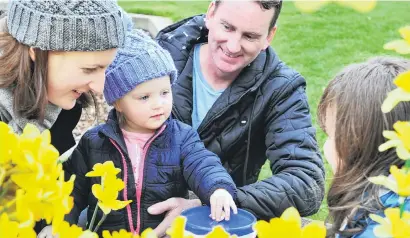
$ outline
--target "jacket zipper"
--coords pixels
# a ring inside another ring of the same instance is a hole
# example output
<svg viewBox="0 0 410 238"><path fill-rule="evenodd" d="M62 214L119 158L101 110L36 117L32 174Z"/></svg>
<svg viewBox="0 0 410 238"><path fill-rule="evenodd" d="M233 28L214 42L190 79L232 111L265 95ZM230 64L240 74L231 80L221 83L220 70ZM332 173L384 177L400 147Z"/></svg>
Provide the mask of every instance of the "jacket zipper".
<svg viewBox="0 0 410 238"><path fill-rule="evenodd" d="M140 228L140 220L141 222L140 215L141 217L140 208L140 202L142 191L142 184L144 168L144 163L146 158L146 154L153 140L158 137L158 135L162 133L165 129L165 124L156 135L155 135L151 138L147 144L149 145L143 150L144 156L142 163L139 163L139 176L137 182L136 196L137 200L137 227L135 230L133 224L132 213L130 205L128 204L126 208L127 210L130 232L133 234L139 234ZM123 191L123 196L125 200L128 200L127 196L128 168L126 162L125 157L121 150L114 140L110 138L110 141L119 152L122 158L123 165L124 169L124 176L123 180L125 183L125 187Z"/></svg>

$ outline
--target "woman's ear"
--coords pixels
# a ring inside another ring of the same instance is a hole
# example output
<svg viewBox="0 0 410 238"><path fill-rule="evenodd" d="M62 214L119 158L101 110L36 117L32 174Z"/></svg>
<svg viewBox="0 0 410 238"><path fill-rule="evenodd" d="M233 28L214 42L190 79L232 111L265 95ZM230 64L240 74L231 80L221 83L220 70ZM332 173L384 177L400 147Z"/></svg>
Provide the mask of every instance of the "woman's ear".
<svg viewBox="0 0 410 238"><path fill-rule="evenodd" d="M35 61L35 52L33 47L30 47L29 49L29 53L30 57L33 62Z"/></svg>

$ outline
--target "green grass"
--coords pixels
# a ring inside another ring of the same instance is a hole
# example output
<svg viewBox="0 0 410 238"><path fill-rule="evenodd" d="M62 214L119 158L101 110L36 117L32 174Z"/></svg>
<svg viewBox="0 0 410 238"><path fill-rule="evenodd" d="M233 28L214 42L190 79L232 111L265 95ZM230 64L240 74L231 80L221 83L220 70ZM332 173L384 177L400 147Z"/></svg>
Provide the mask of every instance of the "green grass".
<svg viewBox="0 0 410 238"><path fill-rule="evenodd" d="M397 55L394 53L383 50L383 44L389 41L400 37L397 30L410 22L410 14L408 14L410 2L378 2L376 9L367 14L360 14L352 10L332 4L311 15L301 13L289 2L285 3L279 19L279 27L272 45L283 61L298 71L306 78L308 86L307 91L311 108L314 124L318 129L317 138L320 146L324 144L325 136L316 123L316 111L317 105L324 88L329 80L340 70L348 64L365 60L372 56L381 55ZM165 1L133 2L125 1L119 3L129 12L166 16L176 21L196 14L205 13L208 6L208 1L177 2ZM310 218L324 220L327 215L327 208L325 200L319 212ZM265 164L260 175L261 179L271 175L268 164ZM330 184L332 174L328 164L326 163L327 186Z"/></svg>

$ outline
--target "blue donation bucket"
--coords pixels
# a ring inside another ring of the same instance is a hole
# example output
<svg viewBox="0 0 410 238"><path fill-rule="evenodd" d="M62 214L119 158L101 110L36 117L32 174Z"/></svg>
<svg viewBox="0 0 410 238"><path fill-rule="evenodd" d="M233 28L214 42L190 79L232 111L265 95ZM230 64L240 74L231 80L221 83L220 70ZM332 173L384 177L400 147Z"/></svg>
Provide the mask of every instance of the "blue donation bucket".
<svg viewBox="0 0 410 238"><path fill-rule="evenodd" d="M186 217L185 235L192 235L195 237L205 237L205 235L212 231L213 228L219 225L223 227L226 232L230 233L230 235L236 235L240 238L256 238L256 233L253 229L253 227L256 222L256 217L250 213L242 209L238 209L238 213L234 215L231 209L230 221L223 220L219 222L213 220L208 216L211 214L210 207L206 206L202 206L200 207L195 207L184 211L181 215Z"/></svg>

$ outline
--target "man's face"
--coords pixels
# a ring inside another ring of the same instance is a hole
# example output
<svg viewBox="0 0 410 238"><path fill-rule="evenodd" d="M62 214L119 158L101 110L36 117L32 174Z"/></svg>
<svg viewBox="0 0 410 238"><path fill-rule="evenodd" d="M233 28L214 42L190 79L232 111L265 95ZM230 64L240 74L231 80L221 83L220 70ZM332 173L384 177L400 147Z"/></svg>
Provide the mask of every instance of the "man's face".
<svg viewBox="0 0 410 238"><path fill-rule="evenodd" d="M266 10L262 9L260 5L253 1L221 1L216 9L213 1L209 7L206 18L206 26L209 30L208 41L211 60L213 65L219 69L222 73L231 73L240 71L254 60L258 56L260 52L268 47L276 31L276 27L269 31L269 26L274 13L274 9Z"/></svg>

